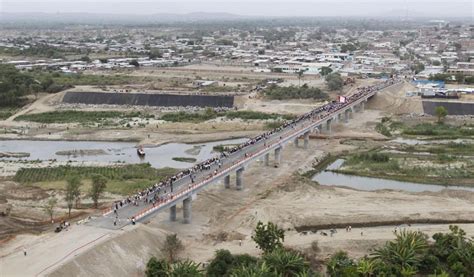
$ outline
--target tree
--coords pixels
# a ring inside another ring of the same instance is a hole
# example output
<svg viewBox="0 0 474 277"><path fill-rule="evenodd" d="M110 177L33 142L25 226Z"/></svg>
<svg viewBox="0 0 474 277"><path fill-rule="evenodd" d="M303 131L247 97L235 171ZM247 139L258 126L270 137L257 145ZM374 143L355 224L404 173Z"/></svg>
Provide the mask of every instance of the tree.
<svg viewBox="0 0 474 277"><path fill-rule="evenodd" d="M166 236L166 239L163 247L163 251L167 254L168 262L172 263L175 262L180 252L184 250L184 247L181 241L177 236L177 234L171 234Z"/></svg>
<svg viewBox="0 0 474 277"><path fill-rule="evenodd" d="M32 77L27 74L23 74L12 65L4 64L0 64L0 107L18 106L24 103L24 96L31 93L32 87L35 82Z"/></svg>
<svg viewBox="0 0 474 277"><path fill-rule="evenodd" d="M170 267L168 263L164 260L159 260L155 258L157 257L151 257L146 266L146 270L145 273L146 277L156 277L167 276L170 270Z"/></svg>
<svg viewBox="0 0 474 277"><path fill-rule="evenodd" d="M384 247L377 249L372 255L375 261L379 263L379 268L381 268L383 273L392 274L398 276L402 275L410 276L418 271L423 259L427 253L428 247L427 236L421 232L417 232L402 230L396 234L396 238L395 241L390 241L386 243Z"/></svg>
<svg viewBox="0 0 474 277"><path fill-rule="evenodd" d="M54 197L51 197L43 208L46 214L50 216L50 220L53 221L54 208L56 207L58 200Z"/></svg>
<svg viewBox="0 0 474 277"><path fill-rule="evenodd" d="M342 251L339 251L333 254L327 264L327 270L328 274L332 277L349 277L356 276L357 269L355 264L353 260L349 258L346 252Z"/></svg>
<svg viewBox="0 0 474 277"><path fill-rule="evenodd" d="M329 74L333 71L330 67L321 67L320 72L321 76L325 76Z"/></svg>
<svg viewBox="0 0 474 277"><path fill-rule="evenodd" d="M331 73L326 76L326 83L328 87L328 89L332 91L339 90L343 87L344 83L344 82L340 74L338 73Z"/></svg>
<svg viewBox="0 0 474 277"><path fill-rule="evenodd" d="M262 250L266 253L269 253L283 246L282 242L284 241L284 230L277 227L278 226L269 221L266 225L259 221L252 236L252 238L256 243L258 248Z"/></svg>
<svg viewBox="0 0 474 277"><path fill-rule="evenodd" d="M221 249L216 251L214 259L211 261L207 267L207 276L211 277L215 276L216 277L226 276L230 271L233 267L234 263L234 258L232 254L227 250Z"/></svg>
<svg viewBox="0 0 474 277"><path fill-rule="evenodd" d="M200 268L200 264L192 261L187 260L185 261L178 262L172 265L172 270L169 275L171 277L196 277L205 276Z"/></svg>
<svg viewBox="0 0 474 277"><path fill-rule="evenodd" d="M260 264L256 264L247 266L243 266L236 268L231 272L230 276L233 277L271 277L275 276L266 264L267 263L258 263Z"/></svg>
<svg viewBox="0 0 474 277"><path fill-rule="evenodd" d="M96 174L92 176L92 185L90 191L90 196L92 199L94 203L95 208L98 208L98 202L101 195L104 191L108 180L104 176L97 174Z"/></svg>
<svg viewBox="0 0 474 277"><path fill-rule="evenodd" d="M297 73L299 82L299 86L301 86L301 80L303 76L304 72L304 70L300 69Z"/></svg>
<svg viewBox="0 0 474 277"><path fill-rule="evenodd" d="M299 254L295 252L291 251L287 251L283 249L279 248L272 252L265 255L263 259L266 264L271 271L277 276L297 276L297 275L307 271L309 268L307 263L303 257Z"/></svg>
<svg viewBox="0 0 474 277"><path fill-rule="evenodd" d="M76 203L76 209L80 198L80 187L82 184L80 181L79 177L76 175L75 175L68 177L67 182L65 196L65 200L67 204L69 217L70 217L72 208L74 203Z"/></svg>
<svg viewBox="0 0 474 277"><path fill-rule="evenodd" d="M139 67L140 66L137 60L133 60L129 62L129 64L135 66L135 67Z"/></svg>
<svg viewBox="0 0 474 277"><path fill-rule="evenodd" d="M438 119L438 123L442 123L443 122L445 117L446 117L448 113L447 109L443 106L437 106L435 109L435 113Z"/></svg>
<svg viewBox="0 0 474 277"><path fill-rule="evenodd" d="M228 250L221 249L217 250L214 257L206 268L206 275L209 277L215 277L228 276L233 269L242 267L243 266L249 266L257 264L257 259L247 254L236 255L232 255Z"/></svg>

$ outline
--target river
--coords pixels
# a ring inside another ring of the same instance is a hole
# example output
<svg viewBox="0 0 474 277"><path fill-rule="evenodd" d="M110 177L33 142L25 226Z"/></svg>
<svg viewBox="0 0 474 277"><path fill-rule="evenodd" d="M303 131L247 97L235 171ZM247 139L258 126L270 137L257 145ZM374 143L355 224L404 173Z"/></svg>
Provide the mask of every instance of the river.
<svg viewBox="0 0 474 277"><path fill-rule="evenodd" d="M15 158L1 158L4 160L46 160L69 161L114 163L119 162L128 164L139 163L149 163L156 168L170 167L175 168L186 168L191 167L192 163L171 160L174 157L183 157L194 158L198 162L204 161L217 153L213 151L213 146L224 144L239 144L248 140L245 138L193 144L177 143L170 143L157 146L144 147L146 155L143 159L137 156L136 143L126 142L82 141L46 141L24 140L8 140L0 141L0 152L25 153L29 153L29 157ZM94 155L58 155L57 152L64 151L73 151L75 150L95 150L103 153Z"/></svg>
<svg viewBox="0 0 474 277"><path fill-rule="evenodd" d="M384 179L341 174L325 170L313 176L312 180L317 181L320 185L331 186L341 186L353 188L358 190L371 191L386 189L407 191L412 192L421 192L426 191L437 192L446 189L471 191L474 192L474 187L454 186L447 186L406 182ZM342 159L338 159L326 168L328 170L332 170L340 168L345 161Z"/></svg>

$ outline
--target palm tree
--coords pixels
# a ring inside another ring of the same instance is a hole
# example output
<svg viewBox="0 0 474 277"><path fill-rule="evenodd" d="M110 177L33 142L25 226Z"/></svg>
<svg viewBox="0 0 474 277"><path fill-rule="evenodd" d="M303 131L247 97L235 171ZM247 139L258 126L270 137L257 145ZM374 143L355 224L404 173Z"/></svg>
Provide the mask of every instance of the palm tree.
<svg viewBox="0 0 474 277"><path fill-rule="evenodd" d="M301 255L297 253L292 251L287 251L282 249L278 249L266 255L263 258L270 270L276 274L284 276L295 276L300 273L305 272L308 268L308 264Z"/></svg>
<svg viewBox="0 0 474 277"><path fill-rule="evenodd" d="M359 260L357 267L357 272L363 276L363 277L367 277L374 276L375 266L375 261L367 258L361 258L363 259Z"/></svg>
<svg viewBox="0 0 474 277"><path fill-rule="evenodd" d="M250 264L252 265L243 266L233 269L229 276L232 277L273 277L276 275L275 274L271 272L271 271L265 262L258 264Z"/></svg>
<svg viewBox="0 0 474 277"><path fill-rule="evenodd" d="M169 277L200 277L205 275L201 269L201 265L192 261L187 260L185 261L181 261L176 263L172 265L172 270L169 275L171 276Z"/></svg>
<svg viewBox="0 0 474 277"><path fill-rule="evenodd" d="M393 241L387 242L385 246L379 249L377 249L373 255L375 261L380 263L394 271L393 274L400 275L407 274L408 277L412 272L416 272L420 263L428 248L427 238L424 233L403 230L397 234L397 238Z"/></svg>

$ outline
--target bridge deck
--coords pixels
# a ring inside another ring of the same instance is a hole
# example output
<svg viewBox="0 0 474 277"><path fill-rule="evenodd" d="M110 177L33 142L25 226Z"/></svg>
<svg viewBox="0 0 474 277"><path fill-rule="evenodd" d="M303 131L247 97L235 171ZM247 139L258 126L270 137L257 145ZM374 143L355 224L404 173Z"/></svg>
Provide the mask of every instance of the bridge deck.
<svg viewBox="0 0 474 277"><path fill-rule="evenodd" d="M378 91L373 91L358 98L330 113L321 113L305 120L300 121L272 134L267 138L246 147L241 150L234 153L225 158L221 158L221 166L216 165L212 165L210 169L199 171L195 173L194 183L191 182L191 178L187 176L174 182L173 185L173 193L170 193L171 187L159 193L162 196L166 195L169 197L159 203L153 205L140 200L138 206L128 205L118 209L117 215L112 211L107 212L103 216L95 218L86 224L112 229L117 229L131 223L130 219L133 217L138 221L143 220L162 210L167 209L203 189L208 185L218 181L229 174L238 169L244 167L277 148L281 147L308 132L313 130L327 121L334 118L339 114L341 114L373 96ZM114 225L114 220L117 220L117 225ZM152 194L147 198L152 198Z"/></svg>

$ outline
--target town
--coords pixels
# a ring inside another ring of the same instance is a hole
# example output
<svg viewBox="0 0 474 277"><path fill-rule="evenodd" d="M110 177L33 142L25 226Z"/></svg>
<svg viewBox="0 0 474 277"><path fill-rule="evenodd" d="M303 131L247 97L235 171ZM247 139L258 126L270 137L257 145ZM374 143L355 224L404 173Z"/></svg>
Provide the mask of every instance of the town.
<svg viewBox="0 0 474 277"><path fill-rule="evenodd" d="M0 275L5 276L400 276L471 276L474 271L474 35L472 18L449 16L409 16L406 11L395 17L325 16L256 16L216 12L148 15L93 13L1 13L0 24Z"/></svg>

